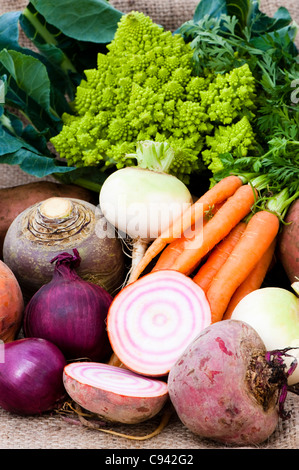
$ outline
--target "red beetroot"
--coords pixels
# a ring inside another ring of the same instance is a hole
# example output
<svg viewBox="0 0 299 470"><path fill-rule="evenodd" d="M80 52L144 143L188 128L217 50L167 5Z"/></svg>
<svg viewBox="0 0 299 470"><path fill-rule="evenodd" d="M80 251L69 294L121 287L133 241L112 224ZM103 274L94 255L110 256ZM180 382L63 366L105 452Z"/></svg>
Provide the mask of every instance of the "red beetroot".
<svg viewBox="0 0 299 470"><path fill-rule="evenodd" d="M202 437L209 438L226 444L245 445L261 443L271 435L277 426L279 415L278 401L283 381L283 372L279 366L266 360L267 352L264 343L254 329L246 323L235 320L226 320L211 325L202 331L198 336L187 348L170 371L168 381L169 395L180 419L191 431Z"/></svg>

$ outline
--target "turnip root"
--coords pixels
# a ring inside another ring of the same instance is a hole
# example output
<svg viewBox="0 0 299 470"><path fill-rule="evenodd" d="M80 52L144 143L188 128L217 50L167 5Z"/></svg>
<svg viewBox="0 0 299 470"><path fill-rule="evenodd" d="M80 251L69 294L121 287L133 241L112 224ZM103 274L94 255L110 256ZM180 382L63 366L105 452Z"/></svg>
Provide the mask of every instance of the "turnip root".
<svg viewBox="0 0 299 470"><path fill-rule="evenodd" d="M131 282L130 275L142 258L149 244L153 240L162 232L191 205L192 201L191 193L185 184L178 178L169 173L171 165L175 157L175 152L167 142L156 142L148 140L138 142L136 146L136 153L127 155L127 158L134 158L137 162L137 166L127 166L112 173L103 184L99 196L100 207L106 219L121 233L129 237L132 244L132 258L131 267L127 283Z"/></svg>
<svg viewBox="0 0 299 470"><path fill-rule="evenodd" d="M252 326L257 332L263 341L267 350L271 350L289 348L295 348L289 351L299 362L299 298L293 293L286 289L275 287L265 287L256 290L246 295L237 305L232 313L231 319L243 321ZM288 377L288 385L293 385L299 382L299 367ZM290 366L291 358L287 356L284 360L288 368Z"/></svg>
<svg viewBox="0 0 299 470"><path fill-rule="evenodd" d="M230 319L213 324L204 329L188 347L170 370L168 381L169 395L179 417L186 427L197 435L230 445L255 445L263 442L271 435L277 426L280 414L279 402L280 392L285 383L284 369L279 361L266 361L267 352L263 341L253 328L244 322Z"/></svg>
<svg viewBox="0 0 299 470"><path fill-rule="evenodd" d="M140 423L156 415L163 407L168 398L168 391L167 384L162 381L141 376L129 370L101 363L83 362L71 363L65 367L63 375L64 385L68 393L73 400L85 409L98 415L108 421L130 424Z"/></svg>

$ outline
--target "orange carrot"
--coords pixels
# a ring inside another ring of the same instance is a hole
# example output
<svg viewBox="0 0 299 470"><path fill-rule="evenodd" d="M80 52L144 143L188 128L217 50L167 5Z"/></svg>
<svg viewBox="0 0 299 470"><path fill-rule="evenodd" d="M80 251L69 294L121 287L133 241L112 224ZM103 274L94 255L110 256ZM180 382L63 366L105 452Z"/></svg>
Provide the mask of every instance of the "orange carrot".
<svg viewBox="0 0 299 470"><path fill-rule="evenodd" d="M243 282L240 285L236 290L231 298L227 308L223 317L223 320L231 318L232 313L236 306L246 295L255 290L260 288L263 282L271 263L273 259L276 243L276 237L272 243Z"/></svg>
<svg viewBox="0 0 299 470"><path fill-rule="evenodd" d="M208 256L208 257L204 264L200 267L198 271L193 278L193 281L197 284L206 292L211 283L213 278L224 263L235 246L243 233L247 225L245 221L240 221L222 241L218 243Z"/></svg>
<svg viewBox="0 0 299 470"><path fill-rule="evenodd" d="M195 235L195 227L193 226L186 230L181 237L176 239L166 247L159 257L152 271L157 271L163 269L169 269L172 265L177 257L181 254L184 248L183 240L192 239ZM206 217L204 216L202 221L202 225L206 224L210 218L215 215L215 214L224 203L221 203L214 206L209 212ZM196 227L197 229L201 229L203 227Z"/></svg>
<svg viewBox="0 0 299 470"><path fill-rule="evenodd" d="M222 320L224 314L231 298L238 287L247 277L251 271L272 243L278 233L279 227L279 219L275 214L264 210L256 213L251 217L243 234L239 241L226 261L215 276L206 294L208 301L209 301L212 315L212 323Z"/></svg>
<svg viewBox="0 0 299 470"><path fill-rule="evenodd" d="M130 282L136 281L151 261L165 248L167 244L172 242L176 239L180 238L188 229L196 224L203 216L203 214L215 205L224 201L232 195L243 184L241 179L238 176L230 175L219 182L207 191L193 204L161 234L151 244L146 251L142 259L131 274L130 277Z"/></svg>
<svg viewBox="0 0 299 470"><path fill-rule="evenodd" d="M190 240L182 240L184 248L181 254L177 258L170 268L182 272L187 275L191 274L201 261L203 257L215 247L250 211L254 203L257 196L257 191L248 184L239 187L233 195L227 199L227 200L214 216L210 219L208 223L204 225L202 230L198 231L194 237Z"/></svg>
<svg viewBox="0 0 299 470"><path fill-rule="evenodd" d="M187 239L185 235L182 235L182 237L176 239L166 247L159 257L155 265L152 270L152 272L158 271L164 269L169 269L175 261L177 257L181 254L184 248L184 243L183 245L182 241Z"/></svg>

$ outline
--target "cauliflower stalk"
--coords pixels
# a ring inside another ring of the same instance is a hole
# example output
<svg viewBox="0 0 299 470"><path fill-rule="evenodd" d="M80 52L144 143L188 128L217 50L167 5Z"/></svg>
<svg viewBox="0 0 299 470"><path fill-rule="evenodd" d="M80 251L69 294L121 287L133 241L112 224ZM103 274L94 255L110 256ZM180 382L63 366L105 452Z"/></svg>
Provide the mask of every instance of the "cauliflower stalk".
<svg viewBox="0 0 299 470"><path fill-rule="evenodd" d="M122 16L113 40L107 47L107 54L98 54L97 68L85 71L85 78L77 88L75 100L72 104L74 113L62 115L63 125L61 132L50 140L62 158L66 159L68 165L79 167L87 166L114 167L118 169L137 164L132 157L139 141L169 142L175 153L169 172L187 184L191 173L208 166L213 171L221 166L217 153L229 151L245 154L254 142L254 137L250 124L250 117L254 108L254 80L248 66L243 66L224 75L207 72L201 77L194 75L191 46L180 35L165 31L142 13L134 11ZM242 115L246 112L248 117L245 124Z"/></svg>

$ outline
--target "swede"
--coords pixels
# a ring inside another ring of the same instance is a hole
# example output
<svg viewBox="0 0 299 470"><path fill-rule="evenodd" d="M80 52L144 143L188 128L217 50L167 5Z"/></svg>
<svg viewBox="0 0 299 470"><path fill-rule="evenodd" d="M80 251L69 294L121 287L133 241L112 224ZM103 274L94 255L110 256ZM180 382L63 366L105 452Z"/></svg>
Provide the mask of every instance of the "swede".
<svg viewBox="0 0 299 470"><path fill-rule="evenodd" d="M188 429L197 435L230 445L255 445L265 441L274 431L279 421L279 399L280 391L285 382L283 367L274 361L268 362L266 358L266 348L261 338L253 328L244 322L230 319L213 324L204 329L186 349L170 370L168 381L169 396L179 417Z"/></svg>
<svg viewBox="0 0 299 470"><path fill-rule="evenodd" d="M116 236L114 227L110 225L96 206L83 200L73 198L53 197L37 203L24 210L14 220L7 231L4 242L3 251L4 262L8 265L16 277L25 296L30 298L41 286L51 281L53 273L53 266L50 261L63 251L72 253L72 249L76 247L79 251L82 259L78 273L83 279L99 285L107 290L110 294L114 294L121 286L123 282L125 263L123 249L120 241Z"/></svg>

